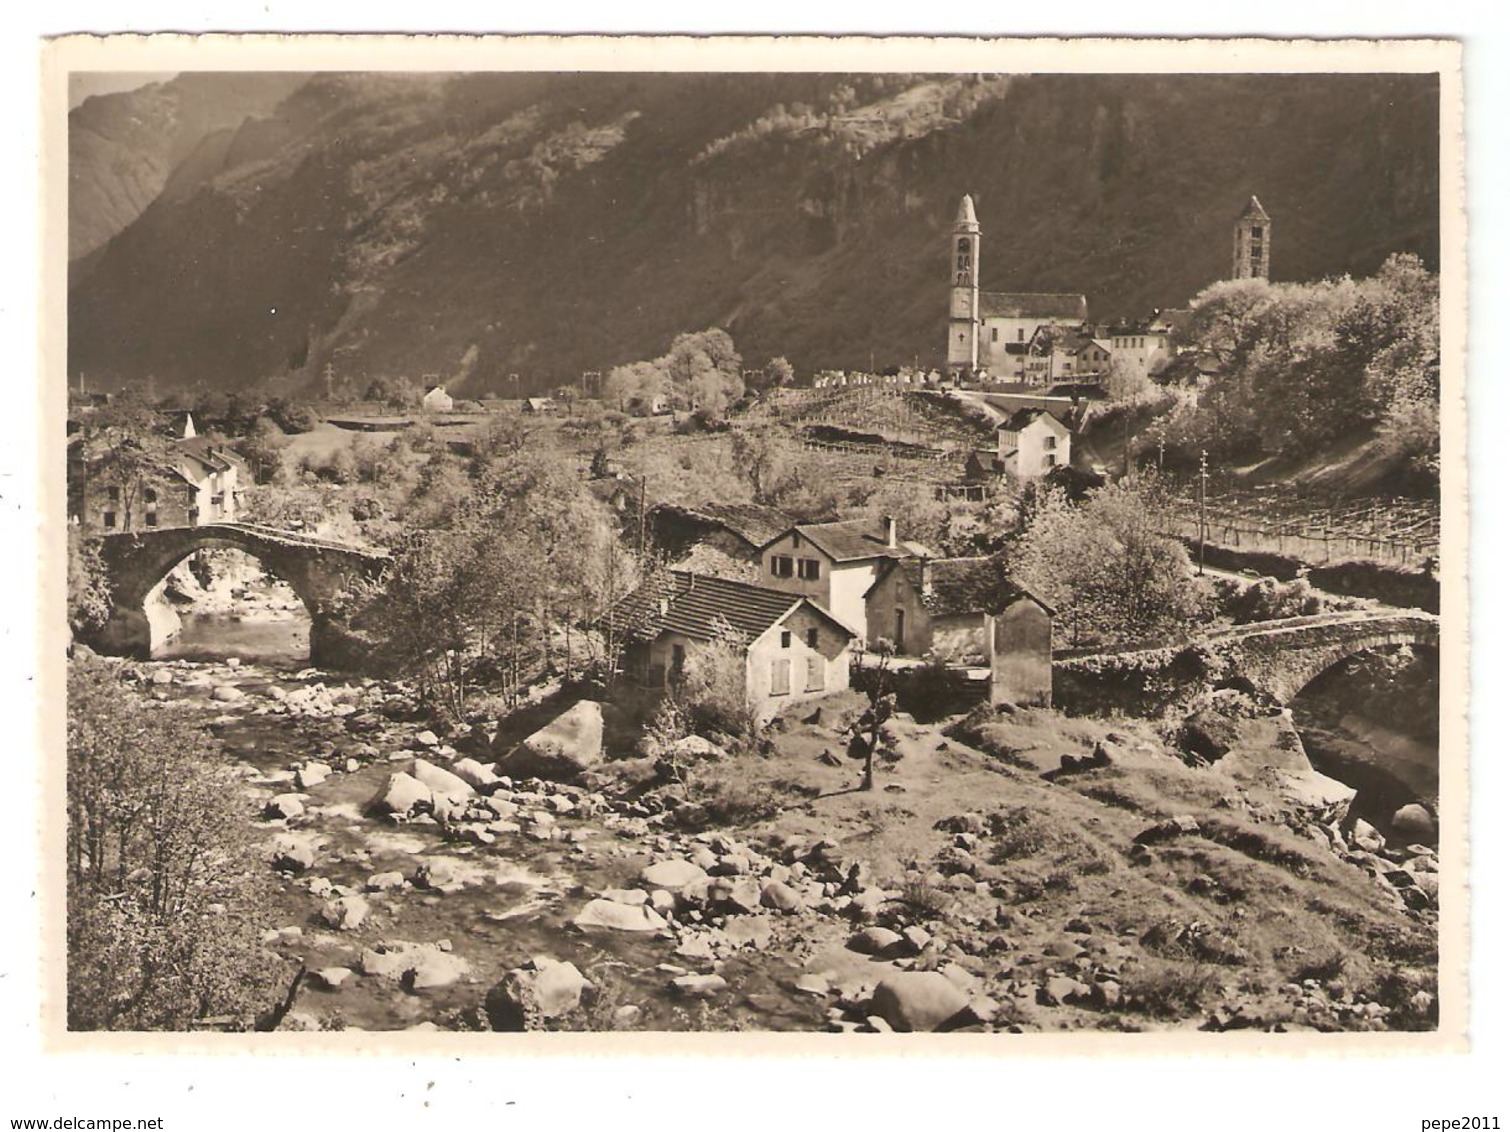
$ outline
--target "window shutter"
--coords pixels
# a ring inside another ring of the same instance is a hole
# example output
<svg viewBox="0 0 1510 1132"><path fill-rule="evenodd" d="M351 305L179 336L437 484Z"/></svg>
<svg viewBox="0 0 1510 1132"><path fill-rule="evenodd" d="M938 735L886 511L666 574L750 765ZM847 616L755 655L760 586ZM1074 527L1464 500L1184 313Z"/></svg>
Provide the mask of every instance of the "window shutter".
<svg viewBox="0 0 1510 1132"><path fill-rule="evenodd" d="M810 654L807 658L807 678L806 691L817 691L824 690L826 682L826 666L822 655Z"/></svg>
<svg viewBox="0 0 1510 1132"><path fill-rule="evenodd" d="M773 695L782 695L790 693L790 660L785 658L773 660L772 669L772 682L771 691Z"/></svg>

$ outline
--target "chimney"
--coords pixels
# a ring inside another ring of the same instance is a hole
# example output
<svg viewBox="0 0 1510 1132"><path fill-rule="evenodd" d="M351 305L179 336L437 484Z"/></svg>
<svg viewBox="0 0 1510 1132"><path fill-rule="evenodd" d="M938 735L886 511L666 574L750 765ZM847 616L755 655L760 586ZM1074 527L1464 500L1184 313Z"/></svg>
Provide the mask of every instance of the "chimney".
<svg viewBox="0 0 1510 1132"><path fill-rule="evenodd" d="M658 605L660 616L666 616L669 612L669 607L670 603L669 598L663 595L658 600Z"/></svg>
<svg viewBox="0 0 1510 1132"><path fill-rule="evenodd" d="M933 591L931 572L931 561L928 556L923 555L920 562L920 591L923 596L930 596Z"/></svg>
<svg viewBox="0 0 1510 1132"><path fill-rule="evenodd" d="M893 517L887 516L882 519L885 536L885 545L889 548L895 548L897 544L896 520Z"/></svg>

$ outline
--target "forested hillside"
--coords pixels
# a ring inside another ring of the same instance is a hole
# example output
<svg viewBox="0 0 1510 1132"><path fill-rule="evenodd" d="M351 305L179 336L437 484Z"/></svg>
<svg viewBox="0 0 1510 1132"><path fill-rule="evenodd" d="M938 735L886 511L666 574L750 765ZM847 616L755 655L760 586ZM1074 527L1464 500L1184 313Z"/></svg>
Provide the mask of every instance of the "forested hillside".
<svg viewBox="0 0 1510 1132"><path fill-rule="evenodd" d="M503 389L506 375L520 373L524 392L662 352L678 332L721 325L750 359L785 355L801 373L818 367L938 361L943 334L946 234L960 193L973 192L984 230L983 282L991 289L1084 290L1098 319L1184 301L1227 271L1232 215L1255 192L1275 219L1273 275L1281 280L1376 271L1391 252L1412 252L1437 267L1436 85L1432 76L970 76L519 74L456 76L321 75L220 133L205 129L188 151L129 143L128 152L172 165L155 196L146 173L129 181L152 202L102 249L76 265L70 300L70 374L87 373L92 387L137 383L229 390L260 383L287 393L314 387L327 365L342 379L435 375L470 395ZM117 192L80 193L77 185L104 185L111 150L82 144L95 99L75 112L73 231L77 249L118 223Z"/></svg>

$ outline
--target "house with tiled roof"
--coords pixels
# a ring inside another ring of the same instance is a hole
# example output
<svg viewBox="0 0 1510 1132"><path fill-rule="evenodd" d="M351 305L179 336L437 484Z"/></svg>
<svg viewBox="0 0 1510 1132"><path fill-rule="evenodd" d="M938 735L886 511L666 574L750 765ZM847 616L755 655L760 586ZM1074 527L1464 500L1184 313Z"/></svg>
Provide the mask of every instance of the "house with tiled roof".
<svg viewBox="0 0 1510 1132"><path fill-rule="evenodd" d="M1017 411L999 426L996 465L1000 470L1010 471L1023 480L1044 476L1057 467L1069 464L1071 456L1071 432L1067 425L1054 414L1042 408L1024 408Z"/></svg>
<svg viewBox="0 0 1510 1132"><path fill-rule="evenodd" d="M867 622L864 595L874 583L884 562L929 554L927 547L899 540L895 519L883 518L792 525L760 548L762 584L787 592L806 595L864 639Z"/></svg>
<svg viewBox="0 0 1510 1132"><path fill-rule="evenodd" d="M622 671L633 687L656 691L674 683L685 668L690 650L730 631L744 642L747 696L761 718L769 718L788 704L849 687L851 649L856 633L808 597L763 586L682 571L660 571L614 607L600 622L600 630L622 642Z"/></svg>
<svg viewBox="0 0 1510 1132"><path fill-rule="evenodd" d="M792 525L791 517L774 508L752 503L704 503L696 505L657 503L648 513L651 537L657 549L671 562L678 561L700 544L709 546L734 558L757 563L762 547Z"/></svg>
<svg viewBox="0 0 1510 1132"><path fill-rule="evenodd" d="M939 559L919 558L890 561L866 595L868 628L871 641L886 637L902 656L934 656L951 665L991 669L991 702L1046 706L1052 699L1052 606L1008 576L999 557L965 557Z"/></svg>

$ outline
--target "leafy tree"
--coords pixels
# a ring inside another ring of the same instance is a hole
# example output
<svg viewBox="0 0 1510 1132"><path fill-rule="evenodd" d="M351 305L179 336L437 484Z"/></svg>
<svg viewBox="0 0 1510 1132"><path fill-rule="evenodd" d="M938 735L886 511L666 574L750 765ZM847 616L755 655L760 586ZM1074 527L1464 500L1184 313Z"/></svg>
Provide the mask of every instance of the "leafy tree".
<svg viewBox="0 0 1510 1132"><path fill-rule="evenodd" d="M790 362L783 356L770 358L763 368L760 377L762 390L781 388L790 385L794 379L794 370Z"/></svg>
<svg viewBox="0 0 1510 1132"><path fill-rule="evenodd" d="M68 1024L71 1029L137 1030L182 1029L211 1016L228 1017L234 1027L249 1029L275 1013L280 964L261 944L256 912L266 882L249 840L241 784L206 734L177 715L154 710L122 685L115 669L99 661L77 659L69 665L67 815Z"/></svg>
<svg viewBox="0 0 1510 1132"><path fill-rule="evenodd" d="M1061 490L1053 488L1034 494L1021 536L1008 548L1010 574L1056 607L1055 635L1071 644L1111 644L1153 637L1184 637L1194 623L1208 615L1205 592L1194 577L1183 545L1161 533L1158 517L1164 505L1156 485L1133 475L1093 493L1084 505L1073 506Z"/></svg>
<svg viewBox="0 0 1510 1132"><path fill-rule="evenodd" d="M265 484L278 480L284 468L284 459L288 441L282 430L267 416L259 418L236 446L241 455L247 460L256 482Z"/></svg>
<svg viewBox="0 0 1510 1132"><path fill-rule="evenodd" d="M79 431L77 469L86 484L91 481L118 488L120 492L121 529L133 530L139 503L147 489L161 482L171 474L173 452L170 439L163 433L157 410L133 393L127 391L85 417Z"/></svg>
<svg viewBox="0 0 1510 1132"><path fill-rule="evenodd" d="M462 715L471 696L489 689L512 701L521 687L560 663L568 676L592 656L592 643L573 627L594 620L634 581L631 557L619 544L610 512L588 492L570 459L556 453L532 450L493 458L474 457L466 474L454 462L437 457L421 478L421 496L409 518L427 524L399 542L381 590L367 595L366 619L383 638L396 665L417 677L429 696L451 713Z"/></svg>
<svg viewBox="0 0 1510 1132"><path fill-rule="evenodd" d="M645 363L617 366L610 370L604 379L602 394L605 402L622 412L627 411L631 400L638 394L642 384L638 367Z"/></svg>
<svg viewBox="0 0 1510 1132"><path fill-rule="evenodd" d="M108 619L110 611L110 592L103 562L100 556L98 543L86 538L78 526L70 524L68 530L67 548L68 558L68 622L70 630L76 634L100 628Z"/></svg>
<svg viewBox="0 0 1510 1132"><path fill-rule="evenodd" d="M748 480L755 502L775 506L790 489L797 475L796 458L799 451L783 432L773 427L740 430L731 436L731 453L734 468Z"/></svg>
<svg viewBox="0 0 1510 1132"><path fill-rule="evenodd" d="M707 641L694 643L687 651L684 668L675 684L675 695L682 710L699 731L752 739L758 731L758 713L748 690L747 665L748 640L745 635L720 618L714 624L712 637Z"/></svg>
<svg viewBox="0 0 1510 1132"><path fill-rule="evenodd" d="M388 407L399 410L414 408L419 404L421 392L411 381L403 377L384 376L374 379L368 386L364 395L365 400L378 402Z"/></svg>
<svg viewBox="0 0 1510 1132"><path fill-rule="evenodd" d="M1115 403L1133 402L1154 387L1145 370L1125 355L1114 355L1103 382L1108 398Z"/></svg>
<svg viewBox="0 0 1510 1132"><path fill-rule="evenodd" d="M684 402L714 417L721 416L733 402L743 395L742 361L729 335L721 329L713 328L701 332L680 334L674 341L661 366L668 378L674 394Z"/></svg>
<svg viewBox="0 0 1510 1132"><path fill-rule="evenodd" d="M275 398L267 405L267 414L286 434L299 434L311 431L319 425L320 418L313 408L305 402L280 398Z"/></svg>

